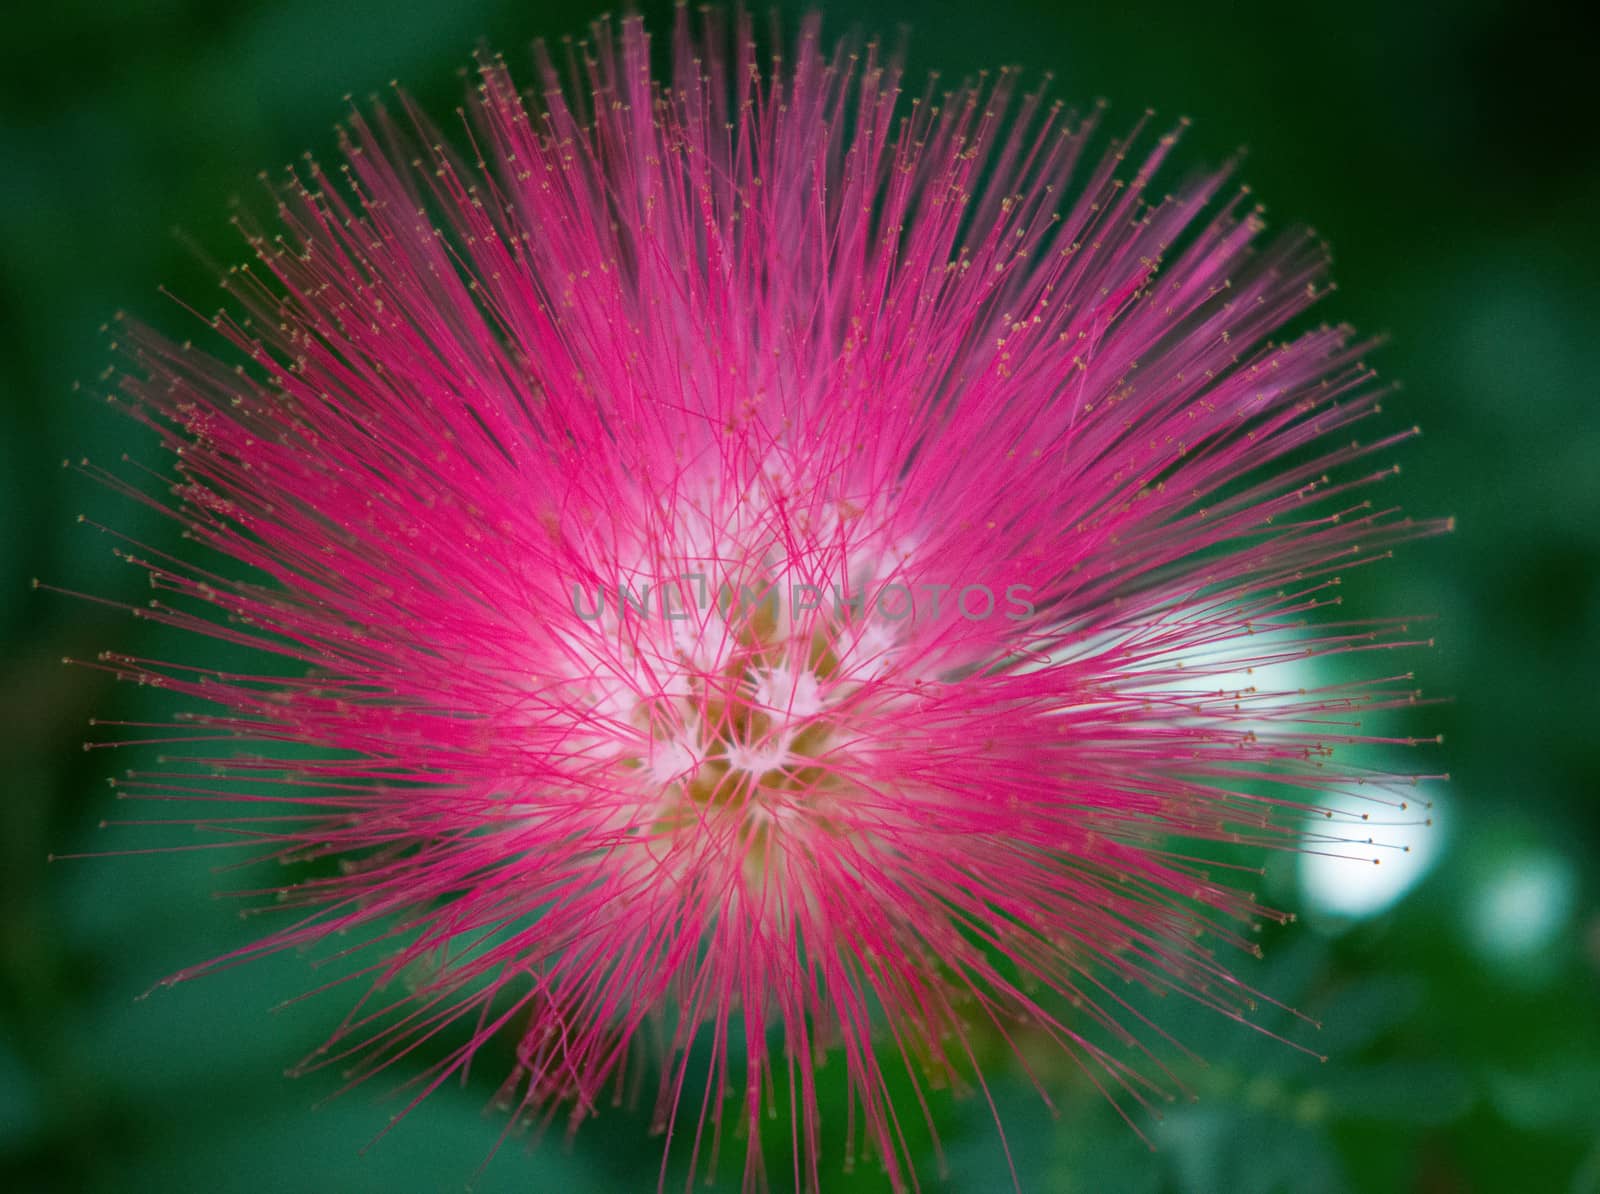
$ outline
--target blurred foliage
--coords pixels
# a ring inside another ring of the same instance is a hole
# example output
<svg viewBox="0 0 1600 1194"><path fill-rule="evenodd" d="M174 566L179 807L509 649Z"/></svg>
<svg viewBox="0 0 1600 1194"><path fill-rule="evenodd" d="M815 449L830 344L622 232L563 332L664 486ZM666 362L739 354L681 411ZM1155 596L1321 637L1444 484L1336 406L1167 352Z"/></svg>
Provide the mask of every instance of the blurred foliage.
<svg viewBox="0 0 1600 1194"><path fill-rule="evenodd" d="M1457 514L1461 531L1358 579L1346 597L1358 608L1434 613L1439 649L1415 661L1422 684L1455 699L1418 717L1415 733L1445 732L1451 831L1439 865L1384 916L1348 925L1325 917L1266 937L1266 961L1240 963L1245 981L1325 1023L1320 1033L1287 1016L1265 1023L1289 1045L1194 1008L1163 1008L1177 1036L1210 1064L1177 1069L1197 1098L1133 1120L1155 1152L1067 1065L1039 1064L1055 1115L1017 1070L994 1066L990 1092L1006 1128L1003 1147L985 1098L935 1101L945 1160L920 1147L936 1189L1008 1189L1008 1156L1027 1191L1143 1193L1600 1192L1600 914L1592 865L1600 824L1595 685L1600 659L1600 339L1594 328L1600 141L1589 98L1597 47L1579 12L1471 0L1451 7L1359 0L1341 5L1062 4L1055 1L824 3L834 27L911 28L911 67L958 75L999 62L1053 70L1067 99L1107 97L1127 124L1146 106L1195 118L1184 154L1214 161L1249 143L1244 174L1281 220L1311 220L1336 248L1340 290L1322 313L1392 337L1375 362L1409 386L1394 404L1428 432L1404 457L1403 500L1413 512ZM9 11L0 56L0 616L5 638L0 702L0 1187L10 1191L635 1190L655 1188L659 1153L642 1109L610 1112L565 1146L558 1128L534 1151L512 1140L479 1172L504 1126L488 1105L493 1077L443 1091L368 1150L397 1106L361 1091L308 1111L337 1087L331 1077L281 1078L333 1022L338 998L266 1014L304 984L305 960L283 957L135 1001L162 974L225 949L250 929L200 894L231 883L197 853L46 864L48 852L138 848L138 830L95 831L112 810L107 753L80 751L86 718L148 715L148 696L58 662L109 647L159 652L158 634L109 607L28 590L29 577L118 600L138 600L141 581L75 513L161 545L172 532L159 518L58 467L64 458L114 458L138 437L70 384L94 379L111 359L96 329L122 306L182 336L191 317L154 291L159 282L203 310L220 298L204 261L168 233L177 226L221 261L243 256L227 224L227 199L310 146L327 157L342 99L402 78L433 112L448 112L463 87L457 71L481 36L516 60L531 37L577 31L592 11L566 0L356 0L348 4L65 1ZM879 1189L876 1172L839 1170L842 1106L837 1083L827 1095L832 1190ZM1267 897L1299 904L1292 859L1268 869Z"/></svg>

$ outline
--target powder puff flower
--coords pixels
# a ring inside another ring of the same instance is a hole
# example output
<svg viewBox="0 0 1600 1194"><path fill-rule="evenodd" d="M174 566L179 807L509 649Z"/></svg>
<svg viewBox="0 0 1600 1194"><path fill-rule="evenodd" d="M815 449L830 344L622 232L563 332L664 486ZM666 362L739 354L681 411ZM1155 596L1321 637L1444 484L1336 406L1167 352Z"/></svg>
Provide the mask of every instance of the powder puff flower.
<svg viewBox="0 0 1600 1194"><path fill-rule="evenodd" d="M652 1072L668 1146L703 1174L739 1135L746 1186L775 1181L755 1134L780 1107L794 1146L776 1184L816 1189L825 1179L817 1069L832 1056L848 1076L851 1151L870 1151L897 1188L915 1184L907 1117L931 1120L929 1086L982 1087L979 1041L1057 1046L1112 1097L1143 1103L1158 1090L1160 1028L1126 1011L1123 980L1245 1018L1255 996L1228 968L1261 921L1285 919L1227 879L1236 846L1341 850L1375 831L1327 805L1354 792L1378 819L1403 817L1416 776L1370 772L1351 749L1385 740L1364 719L1417 697L1391 650L1417 640L1403 623L1341 611L1340 578L1441 525L1406 519L1379 495L1405 430L1387 431L1364 342L1333 326L1279 334L1326 290L1324 249L1304 231L1264 238L1259 210L1224 170L1165 182L1175 138L1138 127L1119 141L1006 70L954 88L911 83L875 43L825 45L809 21L787 55L762 63L743 19L693 30L680 8L669 81L656 80L642 23L598 24L560 72L542 51L526 97L499 59L483 60L458 132L437 133L403 95L350 117L336 172L311 162L274 185L270 224L240 218L256 260L228 271L215 353L129 329L119 402L170 448L170 510L196 545L181 558L129 545L157 592L140 616L193 632L191 659L164 663L108 652L98 666L193 698L174 754L117 782L125 796L220 804L194 819L224 843L285 862L275 929L176 980L286 948L322 947L352 1011L313 1063L416 1075L417 1098L462 1072L491 1039L516 1043L503 1094L515 1121L582 1120ZM1285 663L1338 653L1354 666L1321 687L1284 683ZM255 650L253 670L218 669L207 642Z"/></svg>

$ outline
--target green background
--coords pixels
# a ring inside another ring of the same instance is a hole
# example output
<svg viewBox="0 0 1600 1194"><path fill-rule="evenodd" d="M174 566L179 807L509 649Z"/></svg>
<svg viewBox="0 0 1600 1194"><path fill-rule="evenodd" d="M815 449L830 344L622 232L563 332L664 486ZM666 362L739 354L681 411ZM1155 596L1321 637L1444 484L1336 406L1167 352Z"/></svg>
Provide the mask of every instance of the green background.
<svg viewBox="0 0 1600 1194"><path fill-rule="evenodd" d="M1319 312L1392 337L1374 363L1407 386L1393 403L1426 434L1404 451L1400 494L1411 513L1459 517L1457 535L1410 547L1359 591L1363 611L1435 613L1438 647L1413 661L1426 690L1453 696L1410 728L1445 734L1450 783L1431 842L1436 864L1376 916L1341 920L1308 896L1293 858L1268 871L1267 897L1305 909L1302 924L1266 939L1267 960L1238 962L1246 980L1328 1022L1307 1044L1332 1056L1326 1066L1221 1020L1176 1009L1179 1034L1212 1064L1186 1074L1203 1096L1151 1129L1153 1154L1064 1068L1049 1074L1057 1118L1002 1064L993 1081L1024 1190L1053 1192L1600 1191L1600 912L1592 866L1600 823L1600 666L1600 338L1595 329L1600 130L1592 101L1597 50L1578 17L1521 3L1274 5L983 3L823 5L833 29L911 27L911 66L956 76L1003 62L1052 71L1068 100L1111 99L1113 128L1145 108L1195 118L1183 158L1214 162L1247 143L1245 174L1278 222L1309 221L1334 245L1340 290ZM80 512L162 545L172 528L59 464L147 450L129 426L70 383L93 380L111 361L98 326L123 307L181 337L189 318L155 291L160 282L206 311L220 300L211 271L170 232L176 226L220 261L244 257L227 223L229 197L260 195L254 175L312 149L329 158L342 99L400 78L438 114L460 98L460 68L481 36L527 71L527 41L580 30L592 7L504 0L103 5L73 0L9 11L0 32L0 531L0 1190L634 1191L654 1188L659 1143L645 1135L645 1110L606 1113L567 1147L557 1131L535 1151L515 1140L478 1173L502 1126L487 1104L495 1076L444 1091L364 1153L395 1107L365 1089L311 1111L336 1085L329 1076L283 1077L337 1015L337 1000L268 1013L305 984L304 960L285 958L134 999L167 972L222 951L250 930L210 891L234 884L199 853L46 863L47 854L142 845L138 831L95 826L119 814L103 779L132 760L81 750L88 718L150 715L146 695L59 660L112 648L160 653L160 637L116 610L29 588L29 578L119 600L141 600L142 576L111 558L109 540L74 522ZM999 1191L1011 1184L982 1099L939 1103L950 1190ZM879 1189L875 1170L840 1171L838 1089L828 1091L829 1190Z"/></svg>

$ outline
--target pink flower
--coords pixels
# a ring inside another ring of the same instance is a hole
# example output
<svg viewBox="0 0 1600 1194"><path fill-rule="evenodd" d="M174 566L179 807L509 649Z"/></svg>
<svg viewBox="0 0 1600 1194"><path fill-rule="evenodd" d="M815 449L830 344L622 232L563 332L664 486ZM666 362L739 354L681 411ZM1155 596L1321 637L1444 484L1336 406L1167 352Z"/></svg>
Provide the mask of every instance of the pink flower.
<svg viewBox="0 0 1600 1194"><path fill-rule="evenodd" d="M1099 150L1095 127L1006 72L947 92L933 81L902 94L902 69L874 45L825 47L812 20L788 56L759 66L747 27L691 33L680 9L670 84L651 79L649 38L638 20L596 27L565 84L541 51L536 97L525 101L498 60L484 63L461 133L439 135L408 104L351 119L339 171L309 165L277 186L275 226L246 231L259 263L229 272L222 358L135 332L127 407L175 452L177 516L209 552L186 560L135 552L159 592L145 616L262 653L256 674L106 655L105 667L204 702L182 725L203 742L171 767L118 781L131 796L237 805L195 820L268 857L330 861L273 893L293 913L258 943L171 981L276 950L321 945L346 956L353 1011L316 1063L360 1059L358 1081L438 1038L450 1051L418 1080L418 1098L462 1071L491 1037L516 1040L518 1064L502 1092L519 1119L582 1118L631 1082L640 1049L660 1059L659 1124L697 1170L782 1104L795 1145L777 1185L824 1182L815 1071L831 1053L849 1073L855 1132L900 1188L916 1180L902 1128L928 1101L891 1102L887 1075L981 1085L974 1034L1052 1040L1113 1097L1150 1097L1134 1063L1161 1031L1123 1013L1120 979L1189 996L1242 1019L1254 995L1225 965L1259 920L1285 920L1207 868L1207 842L1305 849L1370 835L1325 819L1324 801L1355 789L1395 816L1415 779L1365 771L1344 748L1378 741L1363 716L1416 698L1390 650L1416 641L1399 621L1355 620L1338 611L1340 576L1441 525L1412 522L1375 495L1392 468L1377 384L1345 327L1272 337L1326 290L1324 250L1305 232L1265 240L1257 208L1219 172L1156 183L1175 138L1141 131ZM1331 653L1362 656L1365 678L1308 689L1273 682L1273 664ZM742 1150L747 1187L772 1176L755 1143Z"/></svg>

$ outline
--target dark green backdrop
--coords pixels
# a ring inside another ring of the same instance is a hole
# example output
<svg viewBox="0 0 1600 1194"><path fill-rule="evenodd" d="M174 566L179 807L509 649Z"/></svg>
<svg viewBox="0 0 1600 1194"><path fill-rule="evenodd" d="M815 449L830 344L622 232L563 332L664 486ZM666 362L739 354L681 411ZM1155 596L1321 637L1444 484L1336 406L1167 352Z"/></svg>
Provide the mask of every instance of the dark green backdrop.
<svg viewBox="0 0 1600 1194"><path fill-rule="evenodd" d="M1333 1055L1326 1067L1218 1021L1186 1016L1180 1030L1213 1064L1192 1078L1205 1097L1153 1130L1154 1156L1067 1072L1051 1074L1063 1115L1053 1121L1015 1076L998 1069L996 1087L1025 1189L1051 1192L1600 1191L1600 909L1596 900L1600 498L1599 338L1595 326L1600 127L1592 101L1597 49L1579 20L1526 4L1354 2L1222 9L1203 3L904 3L823 4L835 26L911 27L912 65L957 75L1002 62L1053 70L1067 99L1110 98L1116 118L1192 115L1188 160L1215 160L1248 143L1246 175L1277 220L1309 221L1334 244L1340 290L1321 313L1393 336L1376 363L1408 384L1398 403L1427 433L1403 454L1402 498L1413 512L1459 516L1455 537L1411 547L1358 594L1364 608L1436 613L1439 648L1414 660L1422 685L1457 699L1416 722L1416 732L1444 731L1453 783L1429 844L1435 863L1400 899L1365 917L1341 920L1292 859L1268 873L1268 896L1306 909L1301 926L1268 939L1265 962L1243 964L1247 979L1329 1021L1312 1046ZM160 645L124 614L29 588L32 577L124 600L140 600L141 576L112 559L108 540L74 524L80 511L161 543L160 522L59 466L63 457L113 459L136 436L70 383L94 378L111 359L96 328L122 307L183 335L185 316L155 292L161 282L206 310L220 299L211 272L170 233L176 225L223 261L244 256L227 223L227 200L308 147L328 156L342 97L401 78L437 112L458 100L457 70L482 36L526 68L530 38L576 31L594 10L582 4L495 0L102 4L73 0L12 9L0 25L0 514L0 1190L462 1191L501 1128L483 1109L493 1082L444 1092L362 1156L392 1109L363 1091L312 1112L334 1082L281 1076L330 1022L332 1005L267 1013L304 980L292 957L134 1001L154 980L233 943L247 927L206 893L228 883L195 854L47 864L47 853L140 844L136 834L95 825L118 813L102 780L125 759L80 750L89 716L138 716L141 696L60 658ZM657 1145L626 1110L595 1122L572 1148L509 1146L476 1180L479 1191L632 1191L653 1188ZM1010 1185L981 1101L940 1104L951 1190L986 1192ZM829 1190L874 1190L876 1174L830 1171Z"/></svg>

